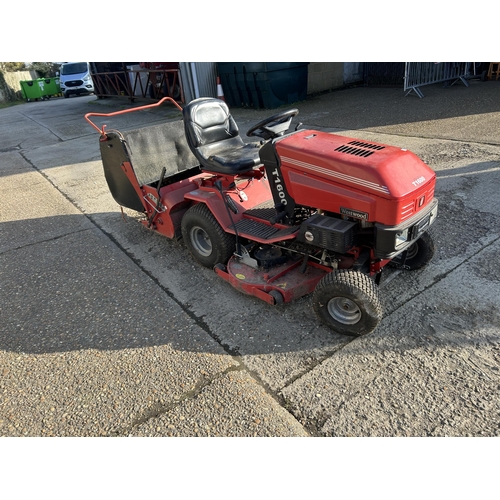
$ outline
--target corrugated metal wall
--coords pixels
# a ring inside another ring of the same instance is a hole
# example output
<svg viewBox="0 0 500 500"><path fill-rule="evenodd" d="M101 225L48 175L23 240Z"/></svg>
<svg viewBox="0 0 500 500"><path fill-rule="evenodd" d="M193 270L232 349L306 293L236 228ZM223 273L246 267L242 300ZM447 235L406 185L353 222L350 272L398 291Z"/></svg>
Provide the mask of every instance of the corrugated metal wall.
<svg viewBox="0 0 500 500"><path fill-rule="evenodd" d="M212 62L196 62L192 63L188 62L181 62L179 65L186 104L197 97L217 97L217 82L216 63Z"/></svg>
<svg viewBox="0 0 500 500"><path fill-rule="evenodd" d="M344 62L344 70L343 79L344 79L343 83L347 85L348 84L355 83L363 81L364 67L364 63L360 62Z"/></svg>

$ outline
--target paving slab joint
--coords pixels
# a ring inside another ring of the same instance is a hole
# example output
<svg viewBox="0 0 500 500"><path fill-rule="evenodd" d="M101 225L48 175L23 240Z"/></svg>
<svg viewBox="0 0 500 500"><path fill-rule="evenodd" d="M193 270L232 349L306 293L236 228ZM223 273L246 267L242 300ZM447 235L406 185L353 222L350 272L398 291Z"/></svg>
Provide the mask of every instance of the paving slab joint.
<svg viewBox="0 0 500 500"><path fill-rule="evenodd" d="M229 373L246 371L242 364L237 365L233 365L222 371L210 377L202 376L191 390L187 391L181 395L174 398L174 401L164 404L158 402L151 407L146 409L143 413L135 418L130 426L125 429L118 429L109 433L110 437L129 436L133 429L151 420L166 414L187 401L196 399L202 392L206 388Z"/></svg>

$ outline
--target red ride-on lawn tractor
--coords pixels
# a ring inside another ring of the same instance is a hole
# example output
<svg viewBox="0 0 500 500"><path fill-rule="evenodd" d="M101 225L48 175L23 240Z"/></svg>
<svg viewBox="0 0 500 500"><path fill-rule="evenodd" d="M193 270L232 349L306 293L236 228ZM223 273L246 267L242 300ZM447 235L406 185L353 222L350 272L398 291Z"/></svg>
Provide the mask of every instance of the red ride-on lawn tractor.
<svg viewBox="0 0 500 500"><path fill-rule="evenodd" d="M252 127L246 135L260 138L259 142L245 144L225 103L213 98L196 99L182 108L168 97L158 103L108 114L90 113L84 117L100 134L100 145L105 177L112 195L119 205L144 213L144 226L170 238L182 238L195 259L240 290L272 304L286 303L313 292L313 307L320 319L337 333L361 336L374 330L383 316L378 287L382 270L390 264L406 269L418 269L427 264L434 254L434 245L427 231L437 217L438 201L434 197L435 173L411 152L395 147L313 130L289 130L296 109L278 113ZM93 116L109 117L161 105L167 100L181 110L184 119L122 132L97 127L88 117Z"/></svg>

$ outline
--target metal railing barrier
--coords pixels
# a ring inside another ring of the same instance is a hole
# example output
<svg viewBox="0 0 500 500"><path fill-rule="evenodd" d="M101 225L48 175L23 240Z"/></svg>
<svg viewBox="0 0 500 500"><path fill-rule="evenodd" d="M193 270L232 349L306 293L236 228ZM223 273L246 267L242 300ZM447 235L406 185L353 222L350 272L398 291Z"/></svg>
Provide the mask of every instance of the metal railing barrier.
<svg viewBox="0 0 500 500"><path fill-rule="evenodd" d="M419 87L442 82L449 82L450 86L459 81L461 81L467 88L469 84L466 78L469 76L469 70L471 63L465 63L441 62L437 63L425 62L405 62L404 86L405 96L414 91L420 99L425 96Z"/></svg>

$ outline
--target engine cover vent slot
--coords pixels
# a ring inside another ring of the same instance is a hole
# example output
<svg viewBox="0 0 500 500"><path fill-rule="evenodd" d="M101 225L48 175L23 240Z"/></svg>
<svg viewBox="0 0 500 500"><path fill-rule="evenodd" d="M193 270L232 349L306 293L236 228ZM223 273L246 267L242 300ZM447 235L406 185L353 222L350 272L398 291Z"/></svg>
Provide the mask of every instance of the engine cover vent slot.
<svg viewBox="0 0 500 500"><path fill-rule="evenodd" d="M361 147L370 149L375 150L381 150L385 148L385 146L383 146L375 144L367 143L359 141L352 141L348 143L348 144Z"/></svg>
<svg viewBox="0 0 500 500"><path fill-rule="evenodd" d="M371 155L376 151L384 149L384 146L380 146L375 144L366 143L359 141L352 141L347 144L340 146L334 150L342 153L349 154L361 157L367 157Z"/></svg>

